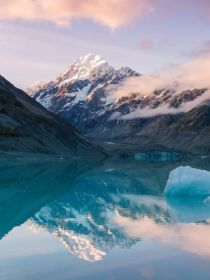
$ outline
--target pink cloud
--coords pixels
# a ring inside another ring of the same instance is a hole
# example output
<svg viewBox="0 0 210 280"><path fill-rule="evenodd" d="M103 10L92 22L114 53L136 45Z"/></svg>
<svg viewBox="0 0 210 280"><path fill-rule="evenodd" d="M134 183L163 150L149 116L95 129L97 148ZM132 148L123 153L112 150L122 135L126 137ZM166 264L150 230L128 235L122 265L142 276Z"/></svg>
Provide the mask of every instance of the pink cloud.
<svg viewBox="0 0 210 280"><path fill-rule="evenodd" d="M154 47L154 41L152 39L148 38L145 38L141 40L140 44L140 48L146 50L153 49Z"/></svg>
<svg viewBox="0 0 210 280"><path fill-rule="evenodd" d="M158 0L85 0L35 0L0 0L0 19L15 20L13 19L29 20L33 21L37 20L42 21L49 21L59 25L69 25L74 18L87 18L104 25L112 29L115 29L124 25L130 24L139 18L151 12L154 8L154 4L156 4Z"/></svg>
<svg viewBox="0 0 210 280"><path fill-rule="evenodd" d="M35 20L42 21L49 21L59 25L69 25L74 18L87 18L104 25L112 29L118 28L124 25L131 24L140 18L144 17L152 13L158 18L165 17L170 14L170 10L174 16L174 8L177 13L180 9L188 12L194 10L197 16L200 14L203 18L210 15L210 0L193 0L189 1L173 0L5 0L0 0L0 20L12 20L17 19L35 21ZM158 8L158 14L156 11Z"/></svg>

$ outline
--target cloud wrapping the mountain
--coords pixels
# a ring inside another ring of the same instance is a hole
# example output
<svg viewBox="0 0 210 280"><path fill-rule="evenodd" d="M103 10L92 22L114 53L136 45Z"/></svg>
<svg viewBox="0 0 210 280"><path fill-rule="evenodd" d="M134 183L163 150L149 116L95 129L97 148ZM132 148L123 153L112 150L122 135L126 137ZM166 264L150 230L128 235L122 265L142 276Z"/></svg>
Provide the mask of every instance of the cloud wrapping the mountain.
<svg viewBox="0 0 210 280"><path fill-rule="evenodd" d="M112 29L115 29L123 25L130 24L138 18L152 11L154 4L156 4L157 0L103 0L105 1L97 0L34 0L0 0L0 19L12 19L47 21L53 22L59 25L68 25L74 18L87 18L100 23Z"/></svg>
<svg viewBox="0 0 210 280"><path fill-rule="evenodd" d="M184 113L188 112L194 108L198 106L210 98L210 91L207 91L206 93L196 98L195 100L187 102L183 104L182 104L177 108L170 107L166 104L160 106L154 109L145 109L139 108L131 112L130 113L120 117L120 119L125 120L129 120L137 118L146 118L153 117L159 115L173 114ZM116 119L117 118L113 116L112 119ZM117 117L118 119L119 117L119 116Z"/></svg>
<svg viewBox="0 0 210 280"><path fill-rule="evenodd" d="M144 75L139 77L135 77L129 78L123 82L119 85L111 87L110 90L112 89L114 96L118 98L131 94L136 93L143 96L152 94L156 90L167 89L171 88L176 90L178 92L186 90L192 90L196 88L198 89L205 88L210 88L210 56L209 56L193 60L192 61L178 66L170 71L161 73L154 75Z"/></svg>
<svg viewBox="0 0 210 280"><path fill-rule="evenodd" d="M134 94L141 96L145 96L152 95L155 90L170 89L176 92L173 94L178 94L186 90L203 89L208 89L203 95L197 98L193 101L184 103L178 108L172 108L167 105L162 105L155 109L143 109L139 108L135 110L124 116L121 116L121 119L131 119L141 117L151 117L156 115L167 114L174 114L182 112L187 112L193 108L201 104L206 100L210 99L210 56L207 56L196 59L192 61L179 66L172 70L168 72L164 72L157 75L144 76L128 78L127 80L123 82L119 85L110 86L109 91L112 96L117 99L128 96Z"/></svg>

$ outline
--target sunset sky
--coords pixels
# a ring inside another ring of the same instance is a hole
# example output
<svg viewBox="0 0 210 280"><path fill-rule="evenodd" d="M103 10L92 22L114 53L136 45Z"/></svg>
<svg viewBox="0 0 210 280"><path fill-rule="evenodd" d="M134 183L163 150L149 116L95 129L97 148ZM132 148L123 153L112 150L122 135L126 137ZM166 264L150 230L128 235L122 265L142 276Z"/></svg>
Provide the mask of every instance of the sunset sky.
<svg viewBox="0 0 210 280"><path fill-rule="evenodd" d="M60 72L64 71L73 60L82 55L92 52L102 55L108 62L117 68L126 65L143 74L153 73L168 69L174 65L188 62L197 57L209 56L210 50L210 0L204 0L87 0L0 0L0 59L1 69L0 73L19 87L24 88L36 81L47 81L52 79Z"/></svg>

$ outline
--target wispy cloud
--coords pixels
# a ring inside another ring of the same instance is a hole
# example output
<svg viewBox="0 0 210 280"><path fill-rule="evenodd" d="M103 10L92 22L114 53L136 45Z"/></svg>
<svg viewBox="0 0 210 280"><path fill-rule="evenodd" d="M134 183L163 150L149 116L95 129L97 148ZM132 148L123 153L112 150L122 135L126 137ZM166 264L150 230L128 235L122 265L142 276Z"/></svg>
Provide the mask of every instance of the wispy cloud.
<svg viewBox="0 0 210 280"><path fill-rule="evenodd" d="M192 101L187 102L183 104L182 104L177 108L170 107L166 104L160 106L154 109L146 109L138 108L132 112L130 112L129 114L119 117L124 120L128 120L138 118L147 118L153 117L159 115L163 115L170 114L170 115L174 114L183 113L187 112L201 104L205 101L210 98L210 91L207 91L206 93L200 96L199 97ZM114 119L113 116L112 119Z"/></svg>
<svg viewBox="0 0 210 280"><path fill-rule="evenodd" d="M130 24L138 18L152 11L157 1L155 0L107 0L103 1L99 0L49 0L6 0L0 0L0 19L18 19L36 21L34 20L43 21L49 21L61 26L69 25L74 18L88 18L96 22L98 22L112 29L115 29L123 25Z"/></svg>
<svg viewBox="0 0 210 280"><path fill-rule="evenodd" d="M35 21L49 21L62 26L69 25L73 19L80 18L87 18L104 25L112 29L115 29L133 22L142 17L146 16L151 13L153 13L159 18L169 12L174 13L174 9L177 11L183 10L187 12L195 11L199 14L210 16L210 5L209 0L199 0L201 1L193 0L184 2L180 0L175 1L173 0L100 0L25 0L0 0L0 19L12 20L17 19Z"/></svg>
<svg viewBox="0 0 210 280"><path fill-rule="evenodd" d="M173 89L174 94L178 94L186 90L203 89L207 89L204 94L193 101L184 103L177 109L169 107L169 105L164 105L159 107L155 109L146 109L138 108L132 112L124 116L118 116L115 118L127 119L131 119L141 117L149 117L162 114L174 114L182 112L186 112L199 105L205 101L210 99L210 55L204 57L200 57L182 65L178 66L170 72L164 72L157 75L144 75L139 77L135 77L129 78L125 81L118 85L110 86L110 93L117 99L134 94L134 93L140 96L145 96L152 95L155 90Z"/></svg>

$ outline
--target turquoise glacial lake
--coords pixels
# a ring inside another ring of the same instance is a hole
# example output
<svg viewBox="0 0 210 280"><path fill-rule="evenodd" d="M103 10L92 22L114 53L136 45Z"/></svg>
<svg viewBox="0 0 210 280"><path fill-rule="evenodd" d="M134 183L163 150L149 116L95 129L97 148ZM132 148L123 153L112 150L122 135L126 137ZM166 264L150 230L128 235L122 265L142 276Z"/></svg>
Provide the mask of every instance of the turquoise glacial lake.
<svg viewBox="0 0 210 280"><path fill-rule="evenodd" d="M52 159L32 160L2 159L0 164L0 280L68 279L81 280L135 280L139 279L172 280L184 279L197 280L210 280L210 196L208 192L210 184L210 162L208 158L163 160L142 160L138 158L133 160L129 159L97 161L89 159ZM183 189L183 192L175 192L164 193L166 187L175 190Z"/></svg>

